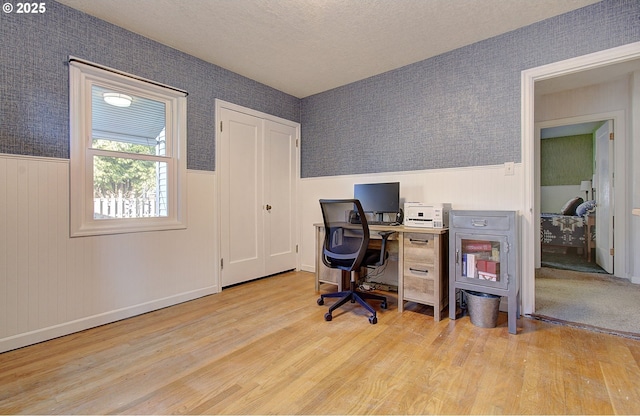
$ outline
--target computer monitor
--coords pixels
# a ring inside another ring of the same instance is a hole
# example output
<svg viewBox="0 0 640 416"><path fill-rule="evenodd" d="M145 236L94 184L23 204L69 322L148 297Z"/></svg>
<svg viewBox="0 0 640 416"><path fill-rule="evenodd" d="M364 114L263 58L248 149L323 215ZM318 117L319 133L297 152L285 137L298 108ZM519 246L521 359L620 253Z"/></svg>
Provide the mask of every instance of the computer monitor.
<svg viewBox="0 0 640 416"><path fill-rule="evenodd" d="M376 214L376 221L383 221L383 214L388 213L398 213L401 211L400 206L400 198L399 196L400 182L392 182L388 183L354 184L354 198L359 200L365 212Z"/></svg>

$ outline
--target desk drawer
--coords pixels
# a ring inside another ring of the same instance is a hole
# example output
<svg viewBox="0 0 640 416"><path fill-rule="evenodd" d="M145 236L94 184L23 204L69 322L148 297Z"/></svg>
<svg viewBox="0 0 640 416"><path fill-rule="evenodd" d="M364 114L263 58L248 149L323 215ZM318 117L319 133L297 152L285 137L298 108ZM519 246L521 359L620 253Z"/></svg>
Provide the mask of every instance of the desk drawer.
<svg viewBox="0 0 640 416"><path fill-rule="evenodd" d="M433 304L435 297L435 279L436 279L434 267L432 264L405 262L403 277L403 282L404 298L410 300L422 303Z"/></svg>
<svg viewBox="0 0 640 416"><path fill-rule="evenodd" d="M404 260L405 264L412 263L422 263L433 264L434 260L434 236L430 234L412 233L405 233L404 238Z"/></svg>

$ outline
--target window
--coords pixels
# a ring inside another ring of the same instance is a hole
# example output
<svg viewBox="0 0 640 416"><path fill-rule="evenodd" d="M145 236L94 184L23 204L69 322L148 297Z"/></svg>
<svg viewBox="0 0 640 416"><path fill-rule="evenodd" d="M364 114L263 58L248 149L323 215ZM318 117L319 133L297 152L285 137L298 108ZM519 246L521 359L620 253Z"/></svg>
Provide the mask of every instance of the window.
<svg viewBox="0 0 640 416"><path fill-rule="evenodd" d="M71 137L70 174L71 236L79 236L186 228L186 93L86 63L72 60L70 64L70 127Z"/></svg>

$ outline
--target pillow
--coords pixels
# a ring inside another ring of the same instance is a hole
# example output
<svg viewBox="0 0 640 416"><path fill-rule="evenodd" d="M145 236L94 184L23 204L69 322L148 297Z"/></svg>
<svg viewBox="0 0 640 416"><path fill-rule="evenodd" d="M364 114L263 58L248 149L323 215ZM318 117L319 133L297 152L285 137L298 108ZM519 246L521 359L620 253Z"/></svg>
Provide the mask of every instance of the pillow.
<svg viewBox="0 0 640 416"><path fill-rule="evenodd" d="M583 203L585 201L581 198L579 197L575 197L566 202L562 208L560 213L563 215L569 215L571 216L576 215L576 209L579 205Z"/></svg>
<svg viewBox="0 0 640 416"><path fill-rule="evenodd" d="M576 209L576 215L581 216L583 216L588 213L595 211L596 206L596 202L593 200L589 200L591 201L586 201L579 205Z"/></svg>

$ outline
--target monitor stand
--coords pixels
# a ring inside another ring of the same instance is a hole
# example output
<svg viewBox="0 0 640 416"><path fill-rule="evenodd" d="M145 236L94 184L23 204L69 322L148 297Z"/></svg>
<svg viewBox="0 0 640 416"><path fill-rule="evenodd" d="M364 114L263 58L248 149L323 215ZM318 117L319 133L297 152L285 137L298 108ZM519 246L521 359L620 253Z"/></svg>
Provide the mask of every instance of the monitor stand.
<svg viewBox="0 0 640 416"><path fill-rule="evenodd" d="M370 215L372 215L372 219L369 223L372 225L387 225L392 223L389 221L384 222L384 213L375 212Z"/></svg>

